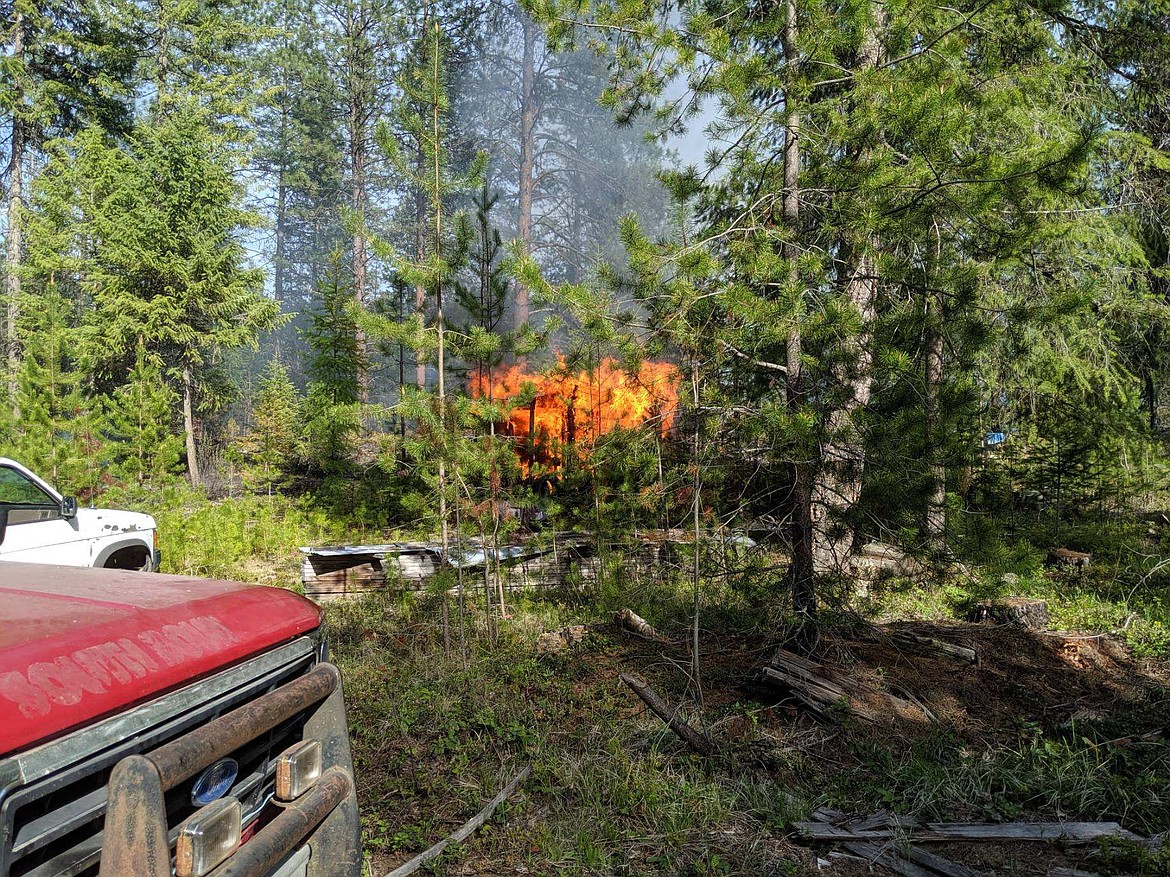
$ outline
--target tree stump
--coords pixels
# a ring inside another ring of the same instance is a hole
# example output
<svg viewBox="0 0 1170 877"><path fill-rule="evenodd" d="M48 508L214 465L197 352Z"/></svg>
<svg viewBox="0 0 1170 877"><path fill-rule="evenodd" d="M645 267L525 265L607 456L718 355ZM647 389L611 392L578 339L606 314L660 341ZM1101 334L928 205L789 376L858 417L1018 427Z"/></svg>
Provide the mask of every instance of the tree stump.
<svg viewBox="0 0 1170 877"><path fill-rule="evenodd" d="M968 616L970 621L977 622L989 621L997 624L1021 626L1032 629L1047 629L1050 619L1049 611L1046 602L1042 600L1018 597L1010 597L992 601L983 601L975 604Z"/></svg>
<svg viewBox="0 0 1170 877"><path fill-rule="evenodd" d="M1074 569L1079 573L1088 568L1092 557L1090 553L1080 552L1060 547L1050 547L1047 554L1045 565L1050 568L1069 568Z"/></svg>

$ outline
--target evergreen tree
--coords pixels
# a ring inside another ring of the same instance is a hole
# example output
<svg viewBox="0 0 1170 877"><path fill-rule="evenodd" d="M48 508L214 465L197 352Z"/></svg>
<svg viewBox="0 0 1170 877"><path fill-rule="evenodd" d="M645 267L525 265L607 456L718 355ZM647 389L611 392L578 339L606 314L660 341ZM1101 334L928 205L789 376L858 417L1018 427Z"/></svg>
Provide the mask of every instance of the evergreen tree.
<svg viewBox="0 0 1170 877"><path fill-rule="evenodd" d="M112 131L122 130L129 121L128 102L129 82L134 56L131 38L109 21L106 11L89 2L32 2L17 0L7 5L4 20L8 43L0 59L0 117L7 129L7 217L5 275L6 288L4 337L10 376L10 391L19 359L17 330L24 242L25 168L49 138L68 135L91 123Z"/></svg>
<svg viewBox="0 0 1170 877"><path fill-rule="evenodd" d="M461 332L455 346L460 357L472 366L474 382L478 391L491 396L491 373L503 360L506 341L500 334L510 286L501 259L502 241L498 229L493 225L491 213L499 199L484 183L475 198L474 239L471 249L471 279L469 283L455 281L455 297L469 319L469 323Z"/></svg>
<svg viewBox="0 0 1170 877"><path fill-rule="evenodd" d="M235 442L235 447L245 463L244 482L248 488L271 491L287 483L287 474L297 449L300 400L283 364L275 357L270 361L251 406L251 417L248 431Z"/></svg>
<svg viewBox="0 0 1170 877"><path fill-rule="evenodd" d="M312 356L307 369L310 381L303 409L307 439L307 455L312 466L330 475L344 474L352 458L361 424L360 377L365 363L363 346L359 346L357 326L352 310L352 291L347 279L340 252L334 251L318 289L321 309L310 316L310 325L305 334Z"/></svg>
<svg viewBox="0 0 1170 877"><path fill-rule="evenodd" d="M745 430L767 442L780 484L769 493L790 498L771 513L791 523L793 603L808 618L815 606L814 577L847 574L858 525L874 410L896 371L917 360L921 369L924 495L905 497L937 538L947 428L944 424L945 332L958 341L970 315L994 305L1006 272L1047 245L1092 179L1088 159L1100 141L1087 103L1071 75L1076 63L1056 40L1050 19L1035 9L999 2L961 10L914 2L896 4L789 2L760 13L745 7L713 18L703 6L684 2L666 7L627 0L593 7L586 23L619 35L609 105L625 115L649 106L677 76L687 77L689 96L659 103L667 124L682 125L701 99L716 98L722 110L707 129L711 142L729 144L709 153L707 173L683 172L668 178L679 203L694 203L701 225L651 259L646 238L628 232L636 258L664 284L702 265L715 315L692 325L703 334L704 365L739 395ZM1111 229L1095 228L1097 258L1112 258L1127 245ZM541 4L554 37L563 36L570 9ZM666 294L656 322L678 336L680 315ZM914 327L887 337L886 322L911 315ZM658 294L644 275L647 300Z"/></svg>
<svg viewBox="0 0 1170 877"><path fill-rule="evenodd" d="M115 460L113 470L121 481L142 485L161 486L176 478L183 450L183 440L177 428L176 415L178 395L168 384L163 366L156 355L151 355L141 343L137 348L134 362L124 382L112 392L107 407L107 434Z"/></svg>
<svg viewBox="0 0 1170 877"><path fill-rule="evenodd" d="M5 443L11 447L10 453L44 475L52 484L60 483L79 493L91 492L100 486L100 461L104 450L102 403L87 392L88 371L77 355L78 331L72 321L71 307L51 278L41 289L26 289L22 294L18 335L24 351L17 373L17 387L12 408L20 413L4 424Z"/></svg>
<svg viewBox="0 0 1170 877"><path fill-rule="evenodd" d="M39 183L38 195L49 231L44 241L57 241L66 233L71 245L38 256L40 268L57 267L91 304L84 316L78 343L100 389L113 390L124 380L140 344L164 366L168 381L180 391L188 470L192 484L200 484L196 438L196 411L210 412L225 401L220 349L255 344L259 333L280 324L278 305L260 293L261 272L246 267L237 234L256 219L239 207L231 160L212 136L201 110L176 108L164 120L136 130L122 145L110 142L98 129L89 129L77 138L72 151L60 150Z"/></svg>

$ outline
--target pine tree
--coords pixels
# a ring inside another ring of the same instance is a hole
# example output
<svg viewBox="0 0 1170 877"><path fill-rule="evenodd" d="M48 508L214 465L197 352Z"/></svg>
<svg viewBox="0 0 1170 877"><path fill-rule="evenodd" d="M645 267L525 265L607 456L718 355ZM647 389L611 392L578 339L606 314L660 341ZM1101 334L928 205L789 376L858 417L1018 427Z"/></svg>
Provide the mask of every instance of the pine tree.
<svg viewBox="0 0 1170 877"><path fill-rule="evenodd" d="M280 324L278 305L261 294L262 273L244 266L244 252L236 236L256 218L240 208L230 157L212 135L202 110L176 107L164 120L136 130L123 144L110 142L99 130L90 128L77 138L71 150L60 150L38 184L38 198L45 206L46 241L70 242L38 257L39 271L53 265L91 304L84 314L79 340L81 354L92 367L97 390L111 391L123 382L140 345L163 364L168 382L180 392L188 471L192 484L200 484L196 438L196 410L212 411L223 402L225 384L220 349L255 344L259 333Z"/></svg>
<svg viewBox="0 0 1170 877"><path fill-rule="evenodd" d="M500 198L484 184L475 198L474 239L471 249L471 280L467 283L456 280L454 289L457 302L469 318L469 324L463 328L455 345L460 358L472 366L475 386L490 398L492 372L503 361L507 340L499 335L506 309L510 284L505 274L501 253L503 247L500 232L493 224L491 213Z"/></svg>
<svg viewBox="0 0 1170 877"><path fill-rule="evenodd" d="M359 380L365 361L363 347L359 346L357 326L352 310L352 291L347 281L341 252L334 251L318 289L321 309L310 314L310 325L304 334L312 356L307 369L310 382L302 408L307 440L307 455L311 464L327 474L338 475L345 473L352 458L361 423L361 388Z"/></svg>
<svg viewBox="0 0 1170 877"><path fill-rule="evenodd" d="M386 258L404 283L426 291L434 306L434 324L426 325L417 318L404 326L368 316L363 322L378 336L412 343L417 348L434 346L437 368L437 385L433 394L421 390L399 402L402 413L417 422L417 437L406 446L434 474L431 482L436 492L443 556L450 556L452 523L459 539L459 506L453 490L461 484L459 467L462 408L449 396L447 308L451 307L456 277L467 264L470 240L468 225L460 214L451 215L447 203L453 196L480 187L487 156L479 153L462 174L453 167L449 139L451 114L443 33L437 19L431 19L420 39L422 52L417 64L404 75L401 85L404 95L397 122L411 151L404 150L387 122L378 126L377 143L400 175L426 199L425 249L416 258L400 254L384 239L372 238L374 249ZM444 641L449 646L446 599L444 595Z"/></svg>
<svg viewBox="0 0 1170 877"><path fill-rule="evenodd" d="M269 363L252 403L249 430L234 443L245 464L244 481L246 487L270 492L287 484L287 475L297 449L300 412L300 400L284 366L275 356Z"/></svg>
<svg viewBox="0 0 1170 877"><path fill-rule="evenodd" d="M1102 141L1070 73L1076 63L1056 40L1051 17L1031 7L996 2L965 11L914 2L901 4L796 2L711 16L704 7L625 1L594 6L583 26L602 28L617 41L608 105L625 115L658 105L666 125L684 125L702 99L717 98L721 112L706 130L713 144L706 175L686 171L669 177L676 199L694 204L701 226L649 258L647 244L632 236L650 296L654 274L665 290L703 265L710 285L690 333L677 326L687 311L661 313L673 336L696 335L705 368L726 375L720 382L737 389L742 431L768 446L775 495L786 499L769 513L788 524L794 560L790 581L795 608L808 620L816 606L815 582L848 573L871 461L873 413L908 362L918 361L920 397L928 400L916 426L926 452L917 463L925 495L904 496L936 538L948 450L946 335L957 343L979 309L997 307L998 288L988 283L1036 252L1063 223L1046 219L1083 204L1080 194L1091 182L1089 158ZM575 10L550 2L539 7L554 39L563 36ZM913 310L913 330L887 335L888 322ZM690 86L684 99L657 100L681 76ZM966 350L952 364L974 361Z"/></svg>
<svg viewBox="0 0 1170 877"><path fill-rule="evenodd" d="M111 448L116 455L113 470L119 480L140 486L161 486L176 478L183 450L183 440L176 427L177 394L167 383L164 369L157 356L151 355L141 343L136 349L135 360L124 382L112 392L107 408L107 431Z"/></svg>

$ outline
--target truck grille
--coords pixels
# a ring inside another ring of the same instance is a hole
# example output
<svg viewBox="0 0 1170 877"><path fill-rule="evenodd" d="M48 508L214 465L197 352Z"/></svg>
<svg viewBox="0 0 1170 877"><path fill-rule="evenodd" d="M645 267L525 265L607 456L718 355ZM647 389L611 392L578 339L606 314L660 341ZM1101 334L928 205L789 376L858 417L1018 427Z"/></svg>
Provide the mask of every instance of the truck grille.
<svg viewBox="0 0 1170 877"><path fill-rule="evenodd" d="M311 640L304 638L75 734L44 745L13 759L24 778L23 784L0 789L0 877L87 877L98 873L108 780L115 764L128 755L148 752L270 691L311 669L317 652ZM258 812L272 796L274 760L279 753L302 738L306 715L301 713L241 747L231 755L239 764L239 774L230 794L239 798L245 814ZM189 802L193 778L166 794L167 822L173 843L179 824L198 809Z"/></svg>

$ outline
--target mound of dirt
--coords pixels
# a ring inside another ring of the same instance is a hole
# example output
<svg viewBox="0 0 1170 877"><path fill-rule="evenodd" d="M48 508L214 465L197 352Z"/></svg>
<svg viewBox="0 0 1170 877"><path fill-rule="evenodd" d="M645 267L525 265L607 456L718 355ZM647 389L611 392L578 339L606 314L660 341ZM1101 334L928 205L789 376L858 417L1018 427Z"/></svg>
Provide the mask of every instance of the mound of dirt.
<svg viewBox="0 0 1170 877"><path fill-rule="evenodd" d="M939 722L963 736L978 737L1016 731L1026 722L1052 729L1076 717L1103 714L1120 703L1138 700L1147 692L1167 683L1166 673L1135 660L1121 643L1108 636L1026 630L1020 627L914 621L870 628L866 635L825 637L814 656L837 673L847 673L872 688L911 696L927 708ZM938 651L914 638L974 649L977 658L975 663ZM891 722L905 724L904 720L892 715Z"/></svg>

